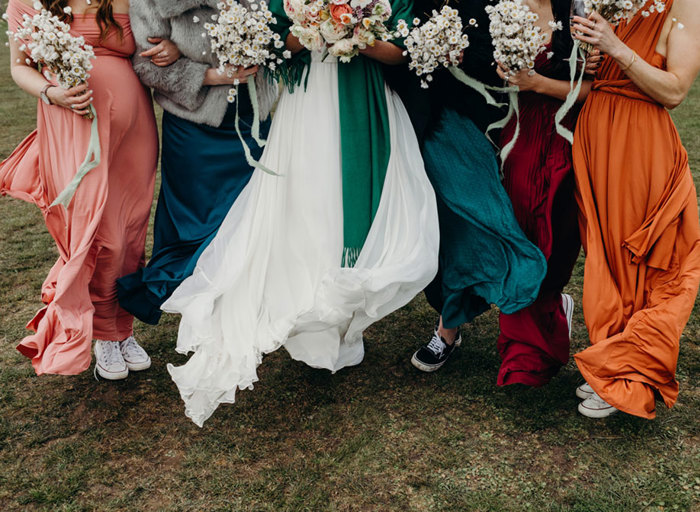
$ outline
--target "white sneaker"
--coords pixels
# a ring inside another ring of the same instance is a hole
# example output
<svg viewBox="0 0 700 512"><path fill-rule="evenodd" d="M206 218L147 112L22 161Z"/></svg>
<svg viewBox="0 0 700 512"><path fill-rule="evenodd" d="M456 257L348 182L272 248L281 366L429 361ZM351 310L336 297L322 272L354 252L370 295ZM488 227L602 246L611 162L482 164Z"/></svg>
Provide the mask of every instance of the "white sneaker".
<svg viewBox="0 0 700 512"><path fill-rule="evenodd" d="M141 371L149 369L151 366L151 360L146 352L137 342L133 336L130 337L119 343L122 356L127 366L130 371Z"/></svg>
<svg viewBox="0 0 700 512"><path fill-rule="evenodd" d="M569 332L569 338L571 338L572 332L572 327L574 307L574 300L570 295L566 294L562 294L562 304L563 308L566 318L568 326Z"/></svg>
<svg viewBox="0 0 700 512"><path fill-rule="evenodd" d="M576 396L582 400L585 400L592 396L595 393L592 387L591 387L587 382L576 388Z"/></svg>
<svg viewBox="0 0 700 512"><path fill-rule="evenodd" d="M604 418L618 412L616 408L607 403L595 393L578 405L578 411L583 415L590 418Z"/></svg>
<svg viewBox="0 0 700 512"><path fill-rule="evenodd" d="M128 378L129 370L120 350L120 343L115 341L108 341L96 340L94 350L96 361L95 372L105 379L110 380L122 380Z"/></svg>

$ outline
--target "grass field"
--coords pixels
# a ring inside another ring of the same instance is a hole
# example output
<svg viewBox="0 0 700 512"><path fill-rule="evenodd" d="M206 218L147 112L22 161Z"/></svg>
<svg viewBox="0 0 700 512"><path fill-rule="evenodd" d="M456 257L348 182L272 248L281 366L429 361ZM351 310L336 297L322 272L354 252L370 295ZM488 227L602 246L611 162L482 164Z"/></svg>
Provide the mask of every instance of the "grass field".
<svg viewBox="0 0 700 512"><path fill-rule="evenodd" d="M119 383L96 382L89 371L78 377L35 377L28 361L13 349L25 334L24 326L39 307L40 286L57 254L38 211L29 205L3 197L0 201L0 510L207 510L468 511L700 511L700 312L694 312L683 338L678 373L681 389L677 407L669 411L660 405L658 418L652 422L620 414L599 422L577 416L574 389L581 379L572 362L545 389L497 388L497 314L492 311L464 329L465 343L449 365L437 375L422 375L409 364L409 356L429 333L435 318L422 297L366 332L367 360L360 366L332 375L293 361L281 350L265 359L255 391L240 393L237 405L221 407L201 431L185 418L180 398L164 367L167 362L183 362L174 352L177 318L170 316L157 328L137 324L137 335L154 358L154 369ZM5 157L34 127L35 101L18 90L9 77L7 48L0 48L0 159ZM674 113L700 184L700 87L695 88L687 102ZM588 344L580 308L576 311L573 348L576 352ZM569 290L580 305L583 266L579 263Z"/></svg>

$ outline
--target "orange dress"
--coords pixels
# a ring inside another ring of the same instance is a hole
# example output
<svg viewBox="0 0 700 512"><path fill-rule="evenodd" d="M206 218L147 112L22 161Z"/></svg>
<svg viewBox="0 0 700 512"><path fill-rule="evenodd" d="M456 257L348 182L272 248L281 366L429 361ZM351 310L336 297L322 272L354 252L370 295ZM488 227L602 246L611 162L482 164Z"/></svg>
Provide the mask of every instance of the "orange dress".
<svg viewBox="0 0 700 512"><path fill-rule="evenodd" d="M580 115L573 148L581 233L586 255L583 301L584 315L593 346L574 356L584 378L603 399L623 412L650 419L655 418L655 400L657 393L669 408L676 402L679 387L675 377L680 338L694 306L700 280L700 227L696 192L689 166L688 157L669 114L663 107L638 89L611 58L607 58L601 67L591 93ZM665 58L654 51L673 0L666 0L666 11L645 18L640 15L615 30L619 38L653 66L664 70Z"/></svg>
<svg viewBox="0 0 700 512"><path fill-rule="evenodd" d="M115 341L123 340L132 334L133 317L119 307L116 294L116 279L136 271L145 261L145 239L154 187L158 148L157 132L151 99L132 70L130 58L135 48L128 15L114 15L124 30L122 39L113 29L103 41L94 14L74 16L71 33L84 36L87 43L94 46L97 55L88 85L94 92L94 106L97 112L102 153L101 164L84 178L68 208L49 206L71 180L85 157L90 137L91 122L61 107L38 103L37 128L0 166L0 192L35 204L42 210L48 230L56 242L59 256L42 287L42 301L46 305L27 326L36 333L22 340L17 349L30 358L37 374L77 374L90 367L92 338ZM10 0L8 10L10 31L21 23L23 14L34 15L35 11L17 0Z"/></svg>

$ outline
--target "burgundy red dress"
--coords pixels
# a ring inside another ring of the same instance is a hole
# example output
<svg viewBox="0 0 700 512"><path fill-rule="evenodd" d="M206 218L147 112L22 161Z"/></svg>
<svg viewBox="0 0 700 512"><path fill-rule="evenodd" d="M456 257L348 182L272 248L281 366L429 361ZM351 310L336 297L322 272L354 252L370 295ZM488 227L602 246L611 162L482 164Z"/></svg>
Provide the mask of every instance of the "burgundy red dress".
<svg viewBox="0 0 700 512"><path fill-rule="evenodd" d="M534 386L544 385L568 362L570 341L568 324L563 310L561 292L570 279L580 248L571 145L555 131L555 114L562 104L561 100L531 92L521 92L519 96L521 131L515 146L504 164L504 186L512 202L516 218L528 239L540 248L548 262L547 274L534 304L514 314L501 314L498 347L503 362L498 377L498 385L519 384ZM555 60L547 58L551 46L537 58L535 70L542 75L554 77ZM514 120L502 132L501 141L504 145L512 139L516 125ZM571 113L563 123L570 129L574 129L576 113Z"/></svg>

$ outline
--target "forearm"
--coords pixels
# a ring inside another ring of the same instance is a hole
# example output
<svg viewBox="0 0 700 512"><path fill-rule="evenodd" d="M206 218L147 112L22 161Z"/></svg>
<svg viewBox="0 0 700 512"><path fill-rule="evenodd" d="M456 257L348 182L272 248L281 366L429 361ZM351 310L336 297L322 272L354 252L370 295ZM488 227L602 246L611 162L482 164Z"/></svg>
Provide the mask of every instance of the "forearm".
<svg viewBox="0 0 700 512"><path fill-rule="evenodd" d="M535 85L532 90L537 93L555 98L564 101L569 95L571 88L570 82L568 81L552 79L541 75L537 75L537 79ZM577 102L584 102L591 90L592 81L584 80L582 83L581 90L577 99Z"/></svg>
<svg viewBox="0 0 700 512"><path fill-rule="evenodd" d="M286 47L294 56L305 49L297 37L289 33L285 41Z"/></svg>
<svg viewBox="0 0 700 512"><path fill-rule="evenodd" d="M365 49L360 51L361 54L367 57L374 59L383 64L390 65L398 65L406 62L408 58L403 55L403 50L394 44L383 41L377 41L373 46L369 46Z"/></svg>
<svg viewBox="0 0 700 512"><path fill-rule="evenodd" d="M23 90L34 97L39 98L41 92L49 82L46 79L37 69L21 64L16 64L11 67L11 75L16 84Z"/></svg>
<svg viewBox="0 0 700 512"><path fill-rule="evenodd" d="M654 67L645 61L625 44L621 43L620 47L610 55L636 86L646 94L667 108L672 109L681 104L688 92L688 88L678 76L671 72Z"/></svg>

